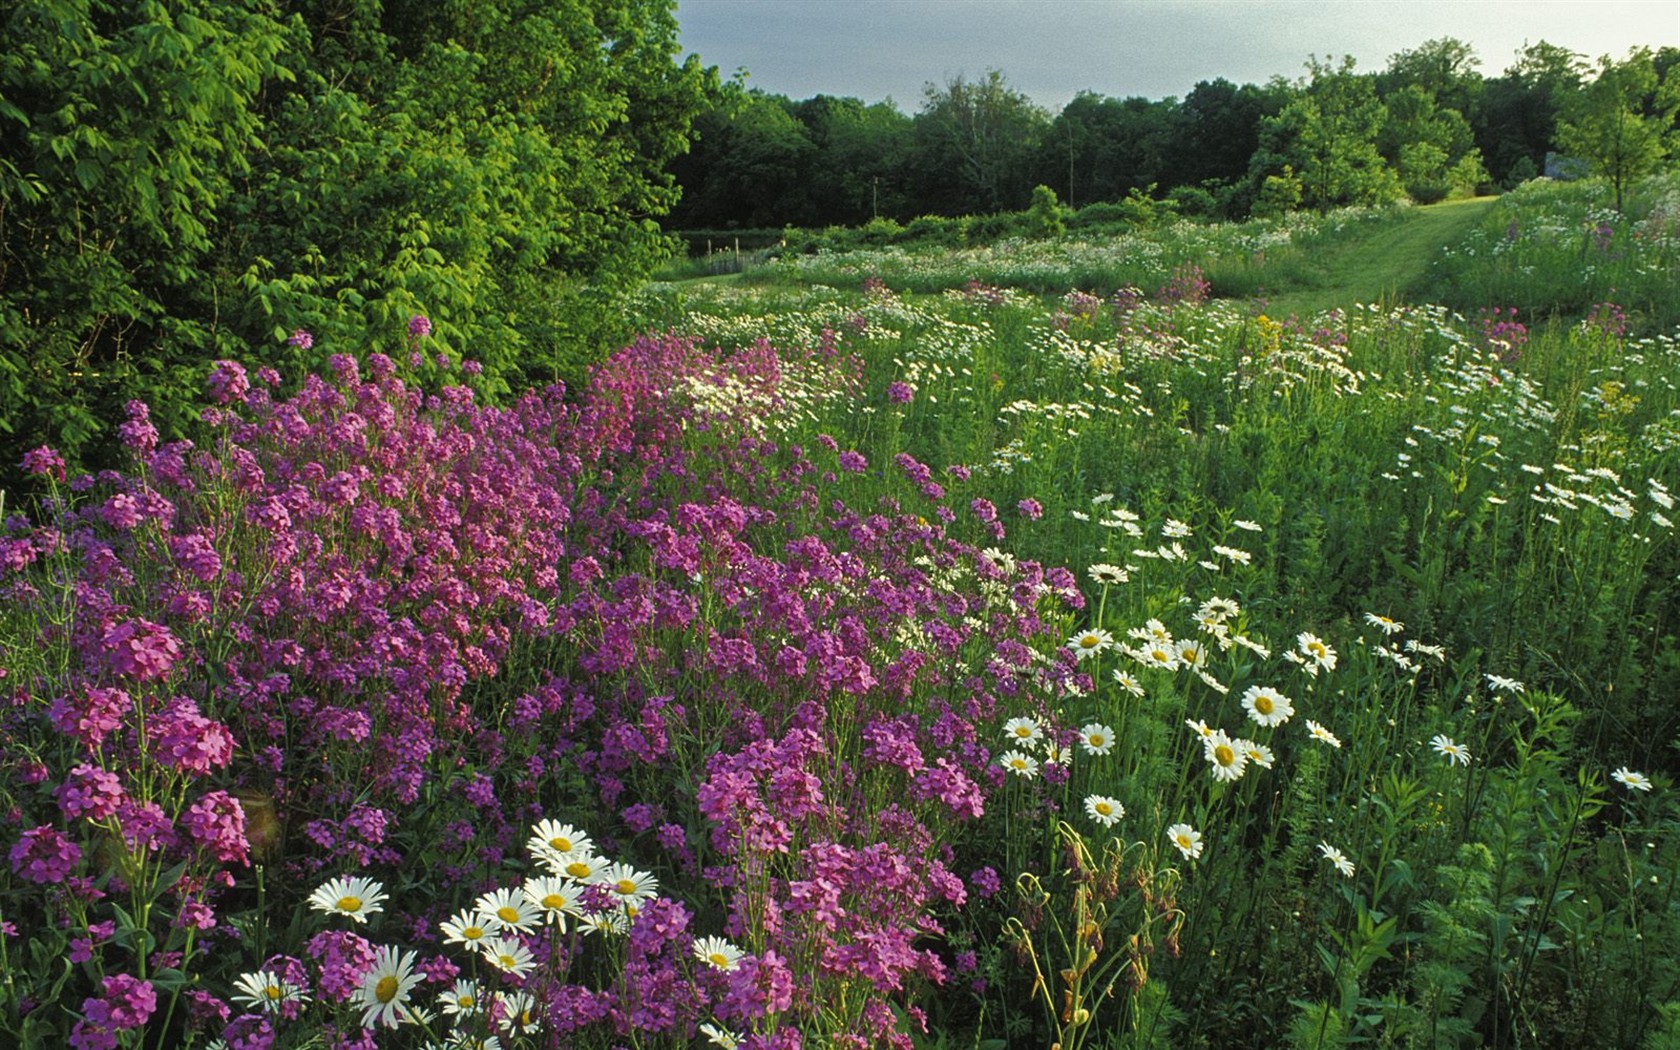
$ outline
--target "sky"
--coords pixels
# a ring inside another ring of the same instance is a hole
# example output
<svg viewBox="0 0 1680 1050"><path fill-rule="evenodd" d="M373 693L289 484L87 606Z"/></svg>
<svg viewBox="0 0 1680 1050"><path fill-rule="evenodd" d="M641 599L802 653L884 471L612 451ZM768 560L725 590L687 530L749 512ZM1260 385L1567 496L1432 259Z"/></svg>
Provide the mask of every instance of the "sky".
<svg viewBox="0 0 1680 1050"><path fill-rule="evenodd" d="M728 77L744 67L748 86L798 99L825 93L876 102L889 98L908 114L920 108L924 85L999 69L1011 85L1055 114L1082 89L1113 97L1182 98L1198 81L1218 79L1260 84L1277 75L1293 80L1303 75L1308 56L1353 56L1360 71L1382 70L1391 55L1448 35L1473 45L1483 76L1500 76L1525 44L1544 40L1595 58L1606 53L1621 58L1635 45L1680 47L1680 0L677 0L681 47Z"/></svg>

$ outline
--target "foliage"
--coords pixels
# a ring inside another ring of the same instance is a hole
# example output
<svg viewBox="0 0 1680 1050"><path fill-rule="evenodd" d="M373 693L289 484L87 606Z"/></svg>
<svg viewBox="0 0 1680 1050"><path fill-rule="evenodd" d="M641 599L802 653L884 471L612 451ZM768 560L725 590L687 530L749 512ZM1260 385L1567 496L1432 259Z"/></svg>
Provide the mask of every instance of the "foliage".
<svg viewBox="0 0 1680 1050"><path fill-rule="evenodd" d="M1636 48L1621 62L1607 56L1601 57L1595 77L1571 102L1557 131L1560 147L1590 163L1593 173L1603 175L1613 187L1616 211L1622 210L1625 189L1638 179L1658 169L1673 147L1675 114L1680 113L1680 75L1671 70L1659 80L1650 48Z"/></svg>
<svg viewBox="0 0 1680 1050"><path fill-rule="evenodd" d="M472 15L427 4L308 6L286 17L262 0L195 0L182 6L46 0L10 7L0 93L0 414L12 453L48 439L74 456L103 436L128 397L148 399L166 436L184 432L192 371L210 357L262 354L298 376L324 358L277 346L298 328L357 351L399 343L411 315L430 316L439 352L478 347L481 391L495 397L555 374L571 374L608 339L621 339L611 302L662 258L666 242L653 221L676 197L664 165L682 149L705 76L696 61L674 64L676 23L667 5L636 0L584 0L478 5Z"/></svg>

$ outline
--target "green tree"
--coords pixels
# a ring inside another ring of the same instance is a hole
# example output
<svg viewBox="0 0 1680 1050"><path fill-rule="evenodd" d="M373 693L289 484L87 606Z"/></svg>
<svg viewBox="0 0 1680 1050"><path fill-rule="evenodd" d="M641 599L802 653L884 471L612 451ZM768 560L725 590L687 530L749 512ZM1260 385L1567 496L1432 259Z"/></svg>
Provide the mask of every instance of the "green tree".
<svg viewBox="0 0 1680 1050"><path fill-rule="evenodd" d="M1588 162L1594 172L1606 178L1614 189L1616 210L1622 210L1626 186L1658 168L1668 156L1675 114L1680 108L1680 78L1671 71L1659 80L1650 48L1634 48L1623 61L1601 56L1595 78L1568 104L1557 132L1560 148Z"/></svg>
<svg viewBox="0 0 1680 1050"><path fill-rule="evenodd" d="M1308 62L1309 76L1297 86L1297 93L1276 117L1265 121L1261 146L1250 169L1257 183L1289 163L1300 180L1305 204L1322 210L1336 205L1380 203L1398 195L1398 184L1376 144L1387 114L1370 77L1355 74L1352 56L1346 56L1338 63L1313 57Z"/></svg>
<svg viewBox="0 0 1680 1050"><path fill-rule="evenodd" d="M1001 71L991 70L982 78L970 81L960 74L939 87L930 83L925 89L924 104L915 121L917 176L933 209L950 213L1024 208L1031 190L1030 163L1049 124L1049 116L1026 96L1010 87Z"/></svg>
<svg viewBox="0 0 1680 1050"><path fill-rule="evenodd" d="M399 347L411 312L432 317L435 348L481 358L487 395L564 372L617 333L613 301L658 262L667 245L655 221L677 196L665 165L683 150L709 71L676 59L676 25L670 0L493 0L459 6L419 0L305 0L282 8L271 0L18 0L1 13L7 44L0 52L0 428L9 447L50 441L73 454L117 418L126 397L150 400L165 434L180 430L180 413L210 357L254 355L292 369L319 366L324 353ZM279 354L279 339L300 326L316 333L316 352Z"/></svg>

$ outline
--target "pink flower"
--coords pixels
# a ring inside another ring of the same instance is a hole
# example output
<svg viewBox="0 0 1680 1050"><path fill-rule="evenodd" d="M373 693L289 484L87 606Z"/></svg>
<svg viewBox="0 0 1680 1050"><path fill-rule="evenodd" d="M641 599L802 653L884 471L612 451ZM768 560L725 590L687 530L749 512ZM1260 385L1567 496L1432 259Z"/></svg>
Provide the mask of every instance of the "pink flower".
<svg viewBox="0 0 1680 1050"><path fill-rule="evenodd" d="M118 622L106 627L103 636L103 645L115 673L130 676L142 681L164 677L171 670L181 653L180 644L166 627L144 620Z"/></svg>
<svg viewBox="0 0 1680 1050"><path fill-rule="evenodd" d="M12 871L28 881L44 884L55 884L63 881L81 861L82 855L81 849L51 826L41 825L24 832L20 839L8 853Z"/></svg>
<svg viewBox="0 0 1680 1050"><path fill-rule="evenodd" d="M220 790L210 792L193 803L179 821L193 842L222 863L247 863L248 844L245 833L245 816L240 801Z"/></svg>
<svg viewBox="0 0 1680 1050"><path fill-rule="evenodd" d="M23 455L21 463L22 469L30 475L48 477L61 482L65 480L66 474L65 461L60 453L48 446L43 445L27 452Z"/></svg>

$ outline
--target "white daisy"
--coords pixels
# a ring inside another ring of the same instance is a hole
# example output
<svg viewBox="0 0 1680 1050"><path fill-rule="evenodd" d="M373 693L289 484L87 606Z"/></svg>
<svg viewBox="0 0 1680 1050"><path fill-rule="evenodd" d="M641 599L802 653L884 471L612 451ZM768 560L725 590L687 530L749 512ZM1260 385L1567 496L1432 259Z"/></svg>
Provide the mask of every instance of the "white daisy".
<svg viewBox="0 0 1680 1050"><path fill-rule="evenodd" d="M1080 728L1081 745L1085 752L1092 755L1106 755L1112 750L1115 740L1113 729L1103 724L1092 722Z"/></svg>
<svg viewBox="0 0 1680 1050"><path fill-rule="evenodd" d="M1315 739L1334 748L1340 748L1342 743L1336 735L1316 721L1308 720L1306 724L1310 735Z"/></svg>
<svg viewBox="0 0 1680 1050"><path fill-rule="evenodd" d="M593 852L594 846L589 836L571 825L545 819L532 827L532 836L526 845L533 858L541 861L550 856L561 856L577 852Z"/></svg>
<svg viewBox="0 0 1680 1050"><path fill-rule="evenodd" d="M376 951L375 965L363 978L351 1001L353 1005L364 1009L360 1022L362 1028L384 1027L394 1028L411 1014L406 1005L410 991L423 979L423 975L414 971L417 955L413 952L402 952L390 946L380 946Z"/></svg>
<svg viewBox="0 0 1680 1050"><path fill-rule="evenodd" d="M445 943L460 943L472 947L479 947L489 938L492 931L483 916L472 910L463 909L447 920L440 922L439 926L444 935Z"/></svg>
<svg viewBox="0 0 1680 1050"><path fill-rule="evenodd" d="M1066 643L1066 647L1074 653L1079 662L1091 657L1098 656L1106 649L1113 647L1114 643L1112 636L1108 631L1099 629L1087 629L1077 633Z"/></svg>
<svg viewBox="0 0 1680 1050"><path fill-rule="evenodd" d="M1003 728L1005 736L1013 743L1020 745L1032 744L1043 739L1044 734L1042 726L1038 719L1030 717L1017 717L1007 720Z"/></svg>
<svg viewBox="0 0 1680 1050"><path fill-rule="evenodd" d="M1132 675L1118 668L1112 672L1112 678L1124 690L1134 696L1141 697L1145 695L1145 691L1140 682Z"/></svg>
<svg viewBox="0 0 1680 1050"><path fill-rule="evenodd" d="M1313 661L1312 668L1333 671L1337 664L1338 656L1334 649L1314 634L1302 631L1297 637L1297 644L1302 654Z"/></svg>
<svg viewBox="0 0 1680 1050"><path fill-rule="evenodd" d="M1391 635L1404 631L1404 624L1389 617L1367 612L1364 617L1367 623L1379 629L1386 635Z"/></svg>
<svg viewBox="0 0 1680 1050"><path fill-rule="evenodd" d="M1119 566L1106 563L1098 563L1090 566L1087 571L1093 581L1100 585L1109 586L1123 584L1129 581L1129 576L1125 569Z"/></svg>
<svg viewBox="0 0 1680 1050"><path fill-rule="evenodd" d="M1471 760L1471 756L1468 750L1443 734L1437 734L1430 741L1432 747L1440 754L1448 760L1449 764L1454 763L1467 766Z"/></svg>
<svg viewBox="0 0 1680 1050"><path fill-rule="evenodd" d="M516 1034L521 1034L535 1031L539 1024L538 1002L531 996L523 992L496 994L495 1001L499 1014L499 1025L506 1031Z"/></svg>
<svg viewBox="0 0 1680 1050"><path fill-rule="evenodd" d="M1223 730L1216 730L1204 739L1204 756L1213 767L1213 774L1216 780L1228 782L1239 779L1245 771L1247 756Z"/></svg>
<svg viewBox="0 0 1680 1050"><path fill-rule="evenodd" d="M611 864L599 874L593 884L605 886L619 903L625 905L636 905L656 897L658 893L658 881L651 873L639 871L626 864Z"/></svg>
<svg viewBox="0 0 1680 1050"><path fill-rule="evenodd" d="M738 1050L742 1037L734 1033L716 1026L709 1023L701 1023L698 1030L706 1036L713 1045L725 1050Z"/></svg>
<svg viewBox="0 0 1680 1050"><path fill-rule="evenodd" d="M310 907L332 914L344 915L359 923L365 923L368 916L382 911L381 903L387 899L380 882L360 877L336 877L315 890L309 899Z"/></svg>
<svg viewBox="0 0 1680 1050"><path fill-rule="evenodd" d="M1275 727L1287 723L1294 713L1292 701L1274 688L1263 686L1250 686L1241 697L1241 703L1250 718L1261 727Z"/></svg>
<svg viewBox="0 0 1680 1050"><path fill-rule="evenodd" d="M555 876L529 878L520 889L527 901L540 911L545 922L557 923L562 933L567 929L567 915L582 916L579 898L581 887L571 880Z"/></svg>
<svg viewBox="0 0 1680 1050"><path fill-rule="evenodd" d="M1354 877L1356 870L1354 864L1337 848L1321 841L1319 848L1325 859L1329 860L1338 871L1345 877Z"/></svg>
<svg viewBox="0 0 1680 1050"><path fill-rule="evenodd" d="M470 1016L482 1011L484 1000L484 991L477 982L464 978L455 980L453 987L439 994L438 1003L444 1013L453 1016Z"/></svg>
<svg viewBox="0 0 1680 1050"><path fill-rule="evenodd" d="M1484 675L1492 691L1496 691L1512 693L1525 693L1525 687L1523 683L1514 679L1489 673Z"/></svg>
<svg viewBox="0 0 1680 1050"><path fill-rule="evenodd" d="M1203 850L1202 835L1188 824L1180 823L1170 826L1167 830L1167 837L1186 859L1198 859Z"/></svg>
<svg viewBox="0 0 1680 1050"><path fill-rule="evenodd" d="M535 965L532 953L518 938L506 935L498 935L487 940L481 944L480 949L483 956L490 965L499 971L521 977L528 973Z"/></svg>
<svg viewBox="0 0 1680 1050"><path fill-rule="evenodd" d="M999 763L1008 771L1028 779L1034 778L1038 771L1038 761L1031 756L1017 750L1012 750L1001 756Z"/></svg>
<svg viewBox="0 0 1680 1050"><path fill-rule="evenodd" d="M1654 785L1652 780L1644 774L1631 770L1625 766L1621 766L1612 773L1612 778L1629 789L1645 792L1653 791Z"/></svg>
<svg viewBox="0 0 1680 1050"><path fill-rule="evenodd" d="M712 936L694 940L692 953L696 959L720 970L730 971L736 969L744 954L742 950L724 938Z"/></svg>
<svg viewBox="0 0 1680 1050"><path fill-rule="evenodd" d="M543 919L541 910L515 888L500 888L481 895L475 902L475 907L492 933L498 933L510 930L529 932L535 929Z"/></svg>
<svg viewBox="0 0 1680 1050"><path fill-rule="evenodd" d="M1125 815L1123 805L1117 800L1107 796L1093 794L1086 798L1084 804L1085 810L1092 820L1106 827L1111 826Z"/></svg>
<svg viewBox="0 0 1680 1050"><path fill-rule="evenodd" d="M1187 639L1177 642L1177 655L1180 666L1193 670L1200 670L1205 666L1208 660L1208 651L1198 641Z"/></svg>
<svg viewBox="0 0 1680 1050"><path fill-rule="evenodd" d="M553 874L562 875L580 883L588 883L596 880L608 864L606 859L588 851L576 851L556 858L548 866Z"/></svg>
<svg viewBox="0 0 1680 1050"><path fill-rule="evenodd" d="M1273 753L1268 746L1245 739L1235 739L1232 744L1245 755L1248 761L1267 769L1272 768L1275 760Z"/></svg>
<svg viewBox="0 0 1680 1050"><path fill-rule="evenodd" d="M271 971L260 970L253 973L242 974L235 981L236 992L230 997L235 1001L256 1010L277 1014L285 1004L295 1002L308 1002L309 998L302 990Z"/></svg>

